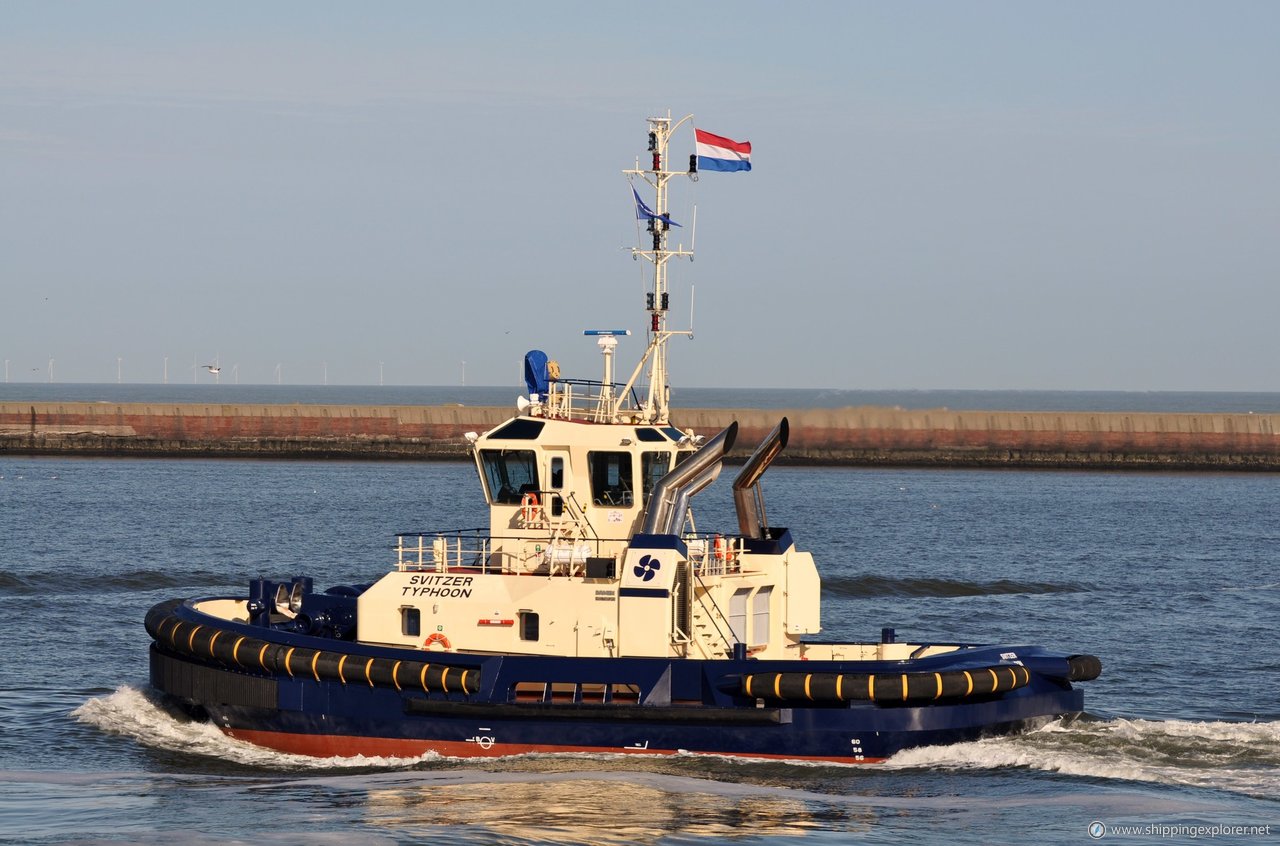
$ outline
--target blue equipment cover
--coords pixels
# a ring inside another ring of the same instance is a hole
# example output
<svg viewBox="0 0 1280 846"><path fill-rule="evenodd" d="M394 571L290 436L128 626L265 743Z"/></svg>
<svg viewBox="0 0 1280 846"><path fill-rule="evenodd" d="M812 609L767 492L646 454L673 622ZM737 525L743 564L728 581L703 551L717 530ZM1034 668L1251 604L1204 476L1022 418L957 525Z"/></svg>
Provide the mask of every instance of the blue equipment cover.
<svg viewBox="0 0 1280 846"><path fill-rule="evenodd" d="M549 391L548 360L546 353L540 350L532 350L526 353L524 364L525 382L530 394L536 394L541 397L546 395Z"/></svg>

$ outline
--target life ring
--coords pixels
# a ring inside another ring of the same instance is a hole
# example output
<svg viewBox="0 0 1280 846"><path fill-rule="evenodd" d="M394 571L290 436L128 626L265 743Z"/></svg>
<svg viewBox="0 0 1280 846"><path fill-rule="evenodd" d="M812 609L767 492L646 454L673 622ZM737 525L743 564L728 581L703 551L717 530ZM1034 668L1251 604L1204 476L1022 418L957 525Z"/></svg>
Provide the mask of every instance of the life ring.
<svg viewBox="0 0 1280 846"><path fill-rule="evenodd" d="M443 649L447 651L451 649L451 644L447 636L440 632L436 632L427 637L423 644L423 649L429 649L432 645L437 643L441 644Z"/></svg>
<svg viewBox="0 0 1280 846"><path fill-rule="evenodd" d="M524 494L521 500L521 514L523 521L527 524L533 523L540 503L537 496L534 492L529 492Z"/></svg>

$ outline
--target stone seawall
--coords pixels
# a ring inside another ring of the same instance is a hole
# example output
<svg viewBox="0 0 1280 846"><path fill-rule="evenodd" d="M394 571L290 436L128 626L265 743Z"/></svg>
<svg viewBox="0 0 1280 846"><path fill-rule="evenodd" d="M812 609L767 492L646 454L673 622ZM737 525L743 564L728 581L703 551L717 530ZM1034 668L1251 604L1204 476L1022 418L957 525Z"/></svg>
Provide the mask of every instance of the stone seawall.
<svg viewBox="0 0 1280 846"><path fill-rule="evenodd" d="M1280 415L1083 412L1046 412L911 410L865 407L861 408L781 410L737 409L679 409L672 414L675 425L709 435L736 419L740 426L738 451L743 457L785 415L791 420L791 439L779 462L836 465L1050 467L1280 471ZM464 432L486 430L512 415L512 408L448 406L379 406L62 403L10 403L0 404L0 454L463 460L467 455Z"/></svg>

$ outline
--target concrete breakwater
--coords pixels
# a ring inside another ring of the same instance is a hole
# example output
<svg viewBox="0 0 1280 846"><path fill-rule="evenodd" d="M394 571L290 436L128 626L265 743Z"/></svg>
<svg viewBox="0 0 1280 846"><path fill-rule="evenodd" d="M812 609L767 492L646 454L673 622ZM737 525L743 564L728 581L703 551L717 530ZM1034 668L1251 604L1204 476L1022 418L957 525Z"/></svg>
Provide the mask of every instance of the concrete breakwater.
<svg viewBox="0 0 1280 846"><path fill-rule="evenodd" d="M764 410L754 409L678 409L671 415L676 426L709 435L736 419L740 426L738 453L745 455L785 414L790 420L792 438L779 463L840 465L1118 468L1190 470L1280 470L1280 414L960 411L862 407L837 409ZM107 403L9 403L0 403L0 454L459 460L468 456L463 433L488 429L515 413L513 408L452 406L381 406Z"/></svg>

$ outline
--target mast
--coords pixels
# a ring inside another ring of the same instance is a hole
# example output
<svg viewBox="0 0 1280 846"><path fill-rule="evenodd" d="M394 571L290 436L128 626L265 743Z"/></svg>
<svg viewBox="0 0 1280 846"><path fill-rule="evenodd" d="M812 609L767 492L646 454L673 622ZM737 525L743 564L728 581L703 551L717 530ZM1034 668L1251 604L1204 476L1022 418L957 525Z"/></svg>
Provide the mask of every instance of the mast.
<svg viewBox="0 0 1280 846"><path fill-rule="evenodd" d="M666 324L670 300L668 287L667 264L672 258L693 258L693 249L685 250L681 244L672 249L667 242L672 224L668 213L667 184L672 177L686 175L696 180L696 159L691 156L688 170L671 170L668 151L671 134L694 115L688 115L674 123L669 111L666 117L648 117L648 137L649 169L641 169L639 160L636 168L623 171L640 197L640 181L653 189L654 201L647 215L637 206L638 215L647 217L646 229L650 243L631 248L632 259L643 258L653 264L652 287L646 294L645 308L649 313L648 346L630 379L617 398L615 405L615 418L620 410L622 398L627 396L647 364L648 368L648 385L639 411L648 423L667 424L669 414L669 393L666 343L673 335L692 335L692 330L670 330Z"/></svg>

